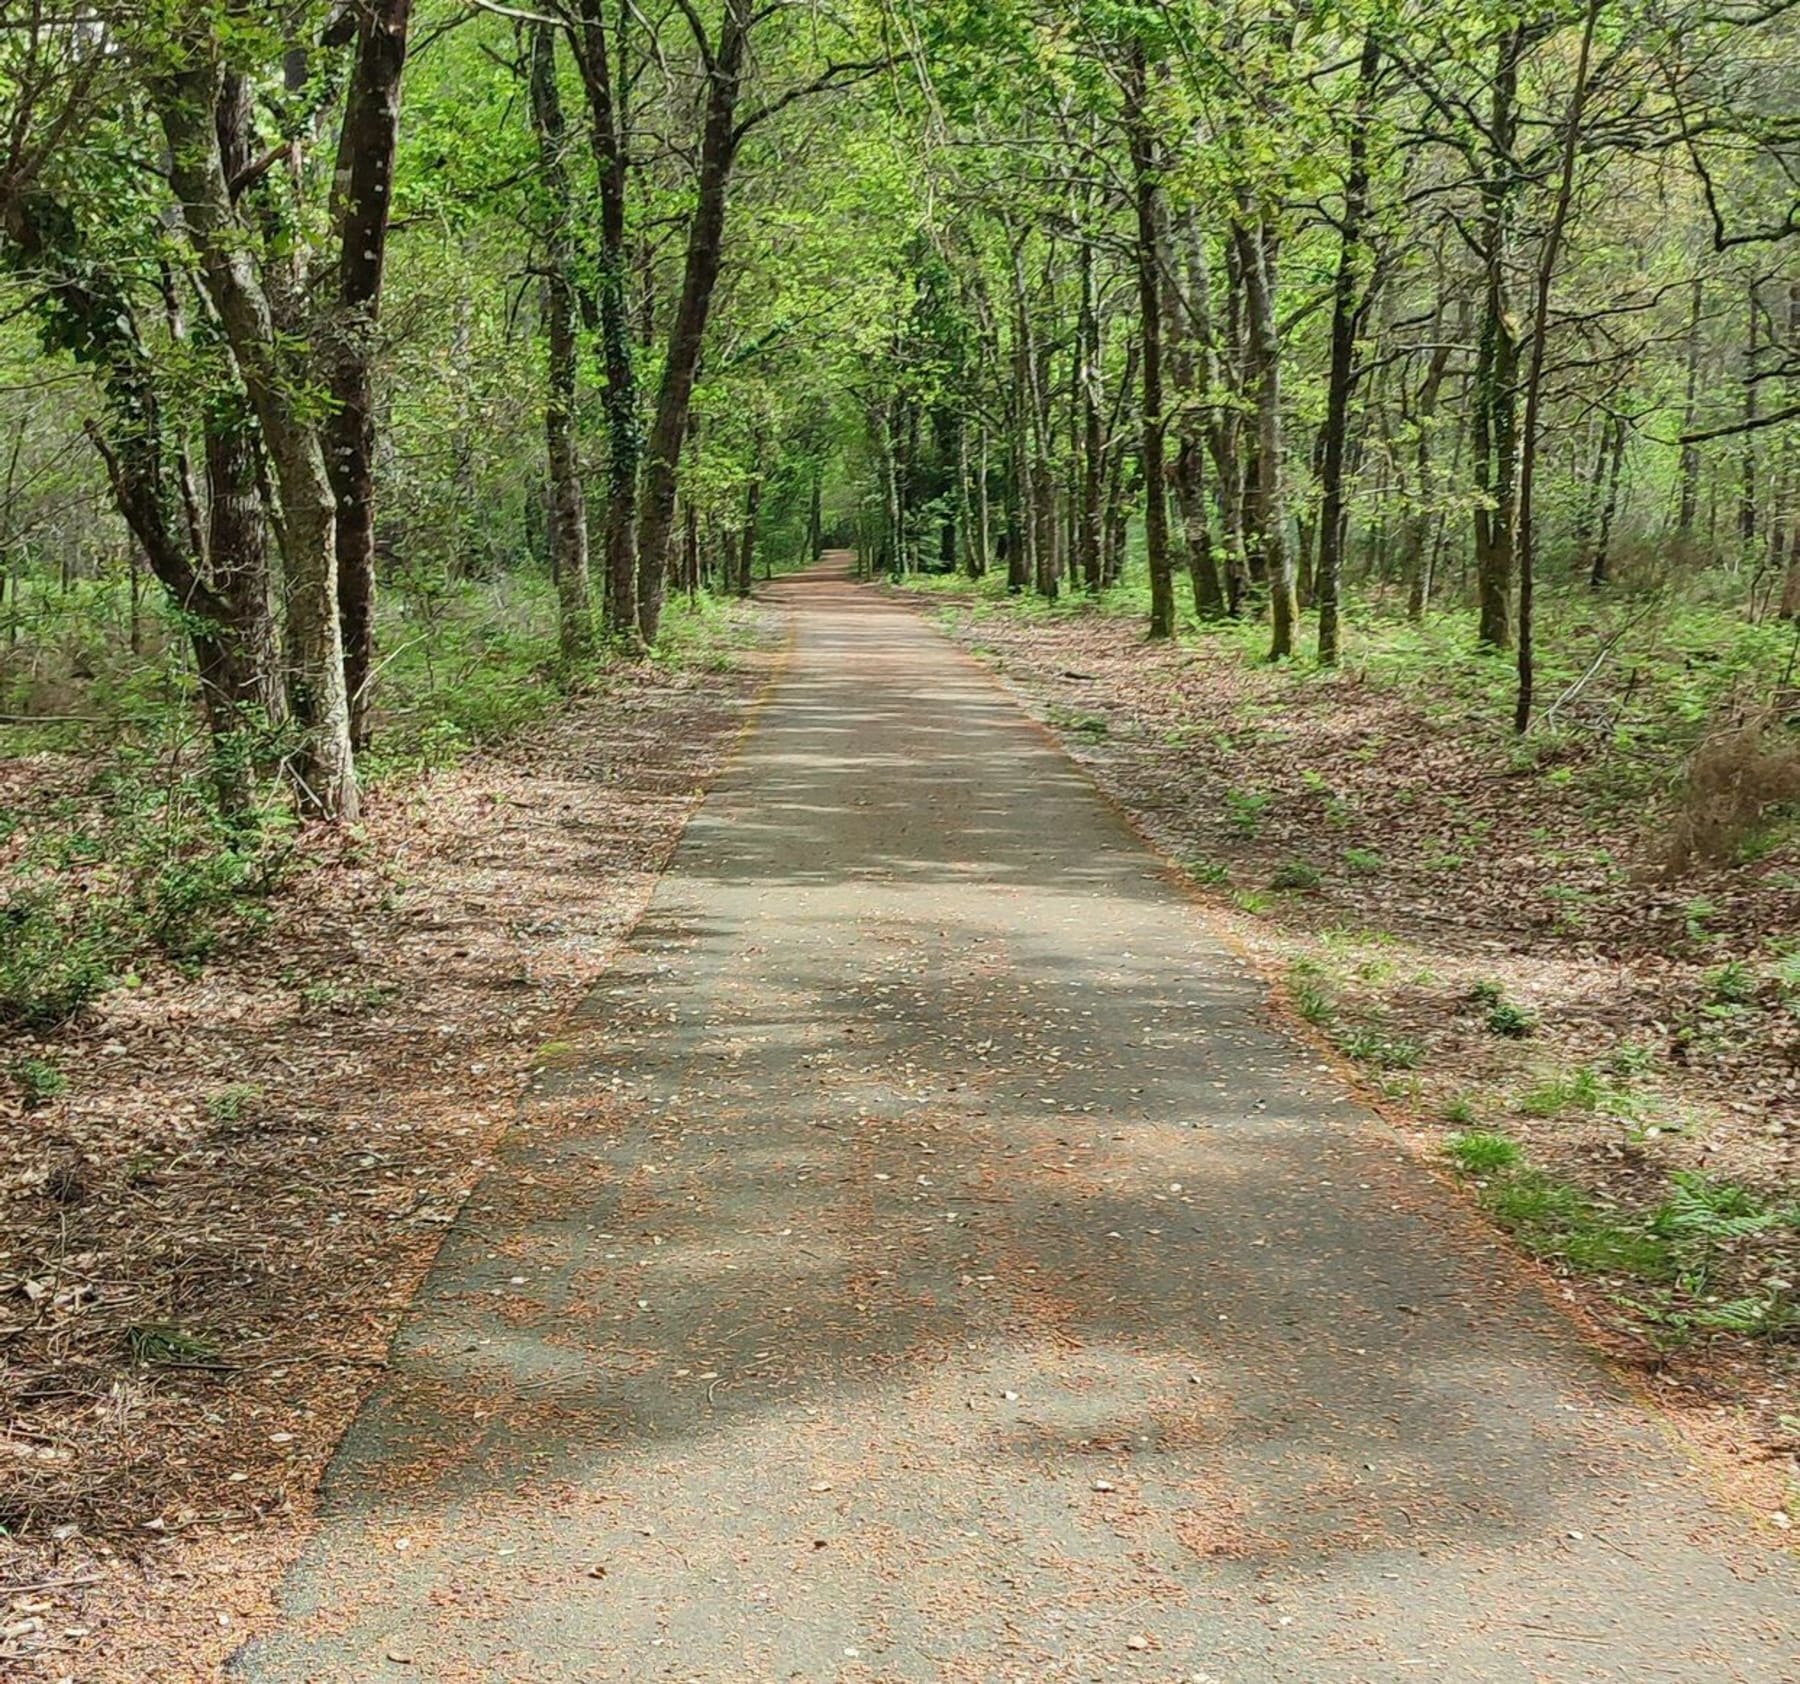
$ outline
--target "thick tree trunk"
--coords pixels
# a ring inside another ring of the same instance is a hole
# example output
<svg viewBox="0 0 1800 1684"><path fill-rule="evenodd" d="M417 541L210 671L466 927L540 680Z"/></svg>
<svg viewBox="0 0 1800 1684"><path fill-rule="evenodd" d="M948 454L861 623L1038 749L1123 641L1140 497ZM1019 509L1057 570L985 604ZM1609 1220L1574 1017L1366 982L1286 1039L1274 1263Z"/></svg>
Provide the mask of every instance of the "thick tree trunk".
<svg viewBox="0 0 1800 1684"><path fill-rule="evenodd" d="M532 26L529 73L531 108L539 145L539 168L546 190L550 226L546 233L542 305L548 356L545 427L550 506L550 551L559 604L559 647L564 666L572 670L591 658L595 646L586 506L578 446L578 386L579 348L576 295L571 278L574 251L572 199L564 160L568 134L558 89L555 50L557 31L549 23Z"/></svg>
<svg viewBox="0 0 1800 1684"><path fill-rule="evenodd" d="M609 41L603 0L578 0L579 29L571 33L588 103L590 138L598 173L601 203L598 289L598 311L606 385L602 400L608 435L608 490L603 618L609 635L630 645L641 638L638 611L638 501L644 438L627 287L631 259L627 239L630 127L626 96L630 68L624 61L632 8L620 4L616 36Z"/></svg>
<svg viewBox="0 0 1800 1684"><path fill-rule="evenodd" d="M377 429L372 367L391 205L411 0L363 0L354 10L358 45L339 140L333 189L333 219L338 245L337 294L329 335L328 379L334 406L325 428L326 461L337 503L337 584L352 742L360 750L370 737L376 593L375 459Z"/></svg>
<svg viewBox="0 0 1800 1684"><path fill-rule="evenodd" d="M751 0L727 0L717 50L709 55L705 111L698 170L698 197L689 230L683 280L668 344L663 377L645 454L645 476L638 530L638 626L645 643L654 643L660 621L669 533L675 505L680 451L722 258L729 183L740 140L736 115L752 11Z"/></svg>
<svg viewBox="0 0 1800 1684"><path fill-rule="evenodd" d="M1205 319L1203 299L1184 296L1174 251L1165 249L1161 255L1168 373L1174 393L1176 447L1171 482L1181 526L1182 546L1196 613L1203 621L1225 618L1226 602L1214 549L1206 505L1204 462L1205 449L1201 439L1203 412L1210 395L1210 323ZM1188 219L1183 219L1171 238L1191 253L1197 238Z"/></svg>
<svg viewBox="0 0 1800 1684"><path fill-rule="evenodd" d="M304 410L308 370L296 364L279 331L247 242L235 217L215 120L224 78L215 64L150 79L149 89L169 146L171 184L178 198L208 296L216 310L259 423L280 492L285 580L289 711L300 732L300 745L291 770L303 807L322 816L353 820L360 806L350 731L337 596L335 500L319 438Z"/></svg>

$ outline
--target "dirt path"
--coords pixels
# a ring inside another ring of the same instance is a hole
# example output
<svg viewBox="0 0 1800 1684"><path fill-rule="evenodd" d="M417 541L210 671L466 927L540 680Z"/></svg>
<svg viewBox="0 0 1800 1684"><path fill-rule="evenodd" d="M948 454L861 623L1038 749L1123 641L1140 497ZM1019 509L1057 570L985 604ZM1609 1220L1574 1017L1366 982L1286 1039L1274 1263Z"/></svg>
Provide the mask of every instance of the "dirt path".
<svg viewBox="0 0 1800 1684"><path fill-rule="evenodd" d="M1461 1203L1267 1021L1260 993L1116 817L990 680L910 613L821 571L774 588L797 625L791 665L742 758L694 822L623 966L599 989L453 1233L397 1347L394 1371L337 1456L322 1529L288 1588L289 1623L238 1661L250 1681L922 1680L1501 1681L1791 1680L1795 1572L1730 1513Z"/></svg>

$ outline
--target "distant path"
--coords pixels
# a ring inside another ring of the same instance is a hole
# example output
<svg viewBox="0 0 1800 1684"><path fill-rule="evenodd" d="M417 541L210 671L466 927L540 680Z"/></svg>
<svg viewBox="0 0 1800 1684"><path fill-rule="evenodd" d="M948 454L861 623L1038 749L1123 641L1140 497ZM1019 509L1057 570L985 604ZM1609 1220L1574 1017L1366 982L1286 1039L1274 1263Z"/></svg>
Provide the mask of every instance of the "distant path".
<svg viewBox="0 0 1800 1684"><path fill-rule="evenodd" d="M1221 1684L1796 1679L1797 1577L1706 1495L1664 1436L1460 1204L1269 1021L1259 993L1144 849L1001 689L912 613L846 581L840 564L771 587L797 624L792 662L739 761L696 818L622 966L597 995L448 1242L376 1395L335 1463L325 1523L288 1588L289 1624L239 1662L250 1681L967 1681L1196 1680Z"/></svg>

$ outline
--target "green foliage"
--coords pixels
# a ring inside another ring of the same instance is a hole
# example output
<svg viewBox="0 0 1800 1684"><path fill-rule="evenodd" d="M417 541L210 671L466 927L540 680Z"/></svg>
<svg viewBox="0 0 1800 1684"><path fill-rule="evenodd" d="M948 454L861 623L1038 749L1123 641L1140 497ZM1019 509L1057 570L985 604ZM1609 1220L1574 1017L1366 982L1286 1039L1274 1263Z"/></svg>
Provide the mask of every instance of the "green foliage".
<svg viewBox="0 0 1800 1684"><path fill-rule="evenodd" d="M1548 1074L1518 1097L1517 1107L1523 1115L1550 1119L1568 1112L1598 1113L1624 1121L1634 1121L1641 1117L1644 1103L1641 1097L1622 1082L1610 1081L1590 1065Z"/></svg>
<svg viewBox="0 0 1800 1684"><path fill-rule="evenodd" d="M126 1349L132 1361L144 1367L205 1366L217 1360L217 1347L208 1340L170 1324L136 1324L125 1330Z"/></svg>
<svg viewBox="0 0 1800 1684"><path fill-rule="evenodd" d="M1514 1003L1502 1000L1494 1003L1487 1012L1485 1021L1489 1031L1504 1038L1521 1039L1531 1036L1536 1026L1535 1015Z"/></svg>
<svg viewBox="0 0 1800 1684"><path fill-rule="evenodd" d="M1769 1208L1743 1187L1693 1171L1678 1171L1671 1176L1672 1191L1651 1217L1650 1229L1688 1252L1703 1251L1778 1227L1798 1226L1794 1209Z"/></svg>
<svg viewBox="0 0 1800 1684"><path fill-rule="evenodd" d="M1270 887L1275 890L1307 893L1318 892L1324 879L1317 867L1303 860L1288 860L1279 865L1270 880Z"/></svg>
<svg viewBox="0 0 1800 1684"><path fill-rule="evenodd" d="M14 1061L8 1072L26 1110L41 1109L63 1096L68 1091L69 1081L63 1071L52 1061L26 1055Z"/></svg>
<svg viewBox="0 0 1800 1684"><path fill-rule="evenodd" d="M208 1117L217 1124L228 1125L239 1121L263 1098L263 1089L255 1083L240 1082L231 1084L207 1097L205 1107Z"/></svg>
<svg viewBox="0 0 1800 1684"><path fill-rule="evenodd" d="M298 991L299 1004L304 1012L352 1016L379 1009L393 1000L398 990L391 984L333 979L323 979L303 984Z"/></svg>
<svg viewBox="0 0 1800 1684"><path fill-rule="evenodd" d="M1484 1176L1514 1169L1523 1161L1523 1153L1518 1144L1506 1136L1494 1132L1469 1131L1452 1134L1445 1142L1445 1150L1460 1171L1471 1176Z"/></svg>
<svg viewBox="0 0 1800 1684"><path fill-rule="evenodd" d="M23 827L24 843L0 881L0 1026L43 1030L69 1020L121 979L140 953L153 952L181 964L203 963L226 940L261 923L264 899L279 885L292 858L293 827L287 806L273 798L253 814L229 817L221 811L208 769L145 746L121 748L82 795L62 798L52 812Z"/></svg>
<svg viewBox="0 0 1800 1684"><path fill-rule="evenodd" d="M1520 1167L1495 1179L1482 1194L1482 1202L1498 1223L1536 1255L1554 1258L1581 1272L1655 1280L1668 1279L1675 1267L1670 1247L1658 1237L1555 1177L1531 1167Z"/></svg>
<svg viewBox="0 0 1800 1684"><path fill-rule="evenodd" d="M1423 1062L1424 1050L1418 1043L1406 1037L1392 1036L1381 1030L1366 1026L1353 1026L1340 1031L1337 1038L1339 1047L1351 1058L1384 1071L1416 1070Z"/></svg>
<svg viewBox="0 0 1800 1684"><path fill-rule="evenodd" d="M1256 790L1233 790L1226 790L1224 797L1228 822L1239 835L1254 840L1260 833L1264 815L1275 799L1273 792Z"/></svg>
<svg viewBox="0 0 1800 1684"><path fill-rule="evenodd" d="M1707 993L1714 1003L1724 1005L1737 1005L1748 1004L1756 999L1760 990L1760 980L1755 970L1746 962L1733 960L1711 972L1707 979Z"/></svg>
<svg viewBox="0 0 1800 1684"><path fill-rule="evenodd" d="M1086 713L1064 707L1053 703L1046 708L1045 715L1047 722L1058 729L1093 738L1105 736L1110 728L1108 720L1102 715L1090 712Z"/></svg>
<svg viewBox="0 0 1800 1684"><path fill-rule="evenodd" d="M1320 1027L1327 1027L1335 1021L1337 1013L1336 1000L1319 966L1302 958L1289 964L1287 978L1288 992L1300 1016L1308 1022Z"/></svg>
<svg viewBox="0 0 1800 1684"><path fill-rule="evenodd" d="M110 986L118 946L107 920L41 881L10 890L0 910L0 1026L34 1031L52 1028L74 1016Z"/></svg>

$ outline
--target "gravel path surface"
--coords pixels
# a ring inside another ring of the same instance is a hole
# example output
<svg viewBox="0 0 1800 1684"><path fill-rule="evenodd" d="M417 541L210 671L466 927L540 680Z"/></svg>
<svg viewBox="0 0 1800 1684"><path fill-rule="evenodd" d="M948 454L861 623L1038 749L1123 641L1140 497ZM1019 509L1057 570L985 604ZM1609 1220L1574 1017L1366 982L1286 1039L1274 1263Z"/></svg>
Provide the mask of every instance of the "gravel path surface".
<svg viewBox="0 0 1800 1684"><path fill-rule="evenodd" d="M627 955L556 1046L495 1170L468 1203L396 1347L393 1371L338 1453L321 1528L286 1591L287 1622L235 1663L242 1681L968 1681L1207 1680L1208 1684L1797 1679L1795 1568L1709 1492L1661 1426L1464 1205L1269 1019L1261 991L1117 816L984 673L914 615L824 568L771 588L795 622L794 653L741 756L694 821Z"/></svg>

